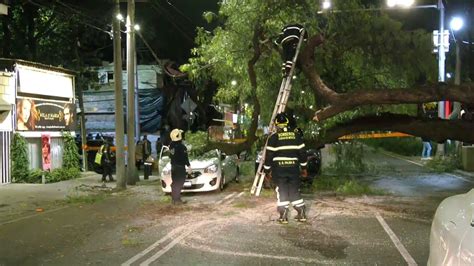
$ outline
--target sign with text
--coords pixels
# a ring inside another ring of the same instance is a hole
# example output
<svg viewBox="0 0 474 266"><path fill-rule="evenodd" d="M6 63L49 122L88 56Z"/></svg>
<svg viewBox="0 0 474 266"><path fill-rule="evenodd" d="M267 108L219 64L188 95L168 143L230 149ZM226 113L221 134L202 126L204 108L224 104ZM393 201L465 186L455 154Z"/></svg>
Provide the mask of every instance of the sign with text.
<svg viewBox="0 0 474 266"><path fill-rule="evenodd" d="M71 103L64 103L45 100L39 100L25 97L23 98L17 98L16 105L16 129L19 131L58 131L65 130L69 131L75 129L75 106Z"/></svg>

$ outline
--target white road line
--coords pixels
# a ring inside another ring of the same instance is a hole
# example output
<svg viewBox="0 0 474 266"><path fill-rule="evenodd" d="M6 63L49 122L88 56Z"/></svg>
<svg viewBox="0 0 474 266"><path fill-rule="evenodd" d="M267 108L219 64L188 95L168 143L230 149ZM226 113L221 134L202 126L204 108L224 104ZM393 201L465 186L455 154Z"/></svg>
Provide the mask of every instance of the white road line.
<svg viewBox="0 0 474 266"><path fill-rule="evenodd" d="M406 161L407 162L423 167L426 167L423 164L412 161L405 158L401 157L391 154L383 152L381 152L381 153L391 157Z"/></svg>
<svg viewBox="0 0 474 266"><path fill-rule="evenodd" d="M245 192L240 192L238 195L230 199L227 203L227 204L231 204L234 200L242 196Z"/></svg>
<svg viewBox="0 0 474 266"><path fill-rule="evenodd" d="M1 226L12 223L26 219L41 215L54 212L70 207L71 206L63 206L63 207L38 213L37 213L30 215L15 219L1 223L0 222L0 226Z"/></svg>
<svg viewBox="0 0 474 266"><path fill-rule="evenodd" d="M154 249L162 243L171 238L185 229L185 226L181 226L173 230L166 235L162 238L154 243L144 250L136 255L120 265L124 266L128 266L135 262L143 257L152 250Z"/></svg>
<svg viewBox="0 0 474 266"><path fill-rule="evenodd" d="M409 266L413 266L417 264L413 258L406 249L399 239L391 229L385 221L377 211L375 215L377 219L384 229L389 236L392 241Z"/></svg>
<svg viewBox="0 0 474 266"><path fill-rule="evenodd" d="M456 175L449 173L445 173L445 174L450 176L464 181L470 183L474 184L474 181L467 179L461 176Z"/></svg>
<svg viewBox="0 0 474 266"><path fill-rule="evenodd" d="M225 198L220 200L216 202L216 205L221 204L221 203L229 198L234 196L237 192L234 192L230 194L225 197Z"/></svg>
<svg viewBox="0 0 474 266"><path fill-rule="evenodd" d="M316 259L299 257L285 256L272 255L259 253L247 252L240 252L221 250L213 249L208 246L198 246L191 244L185 243L184 245L191 248L205 252L216 253L216 254L225 255L237 256L246 257L261 258L268 259L281 260L292 261L302 263L308 263L321 265L322 264L327 264L331 265L334 264L334 260L320 260Z"/></svg>
<svg viewBox="0 0 474 266"><path fill-rule="evenodd" d="M417 264L413 258L409 253L396 235L391 229L380 214L380 213L374 210L375 211L373 211L377 219L396 247L399 252L403 257L409 266L413 266L417 265ZM368 200L368 199L367 195L364 195L364 199Z"/></svg>
<svg viewBox="0 0 474 266"><path fill-rule="evenodd" d="M187 230L172 241L167 245L161 249L152 256L146 260L141 263L140 262L140 266L147 266L158 259L164 254L180 242L186 237L197 230L200 227L206 224L211 223L211 221L204 221L206 222L201 222L192 226L190 226Z"/></svg>
<svg viewBox="0 0 474 266"><path fill-rule="evenodd" d="M389 156L402 160L406 161L410 163L415 164L419 166L425 167L424 165L410 160L406 159L402 157L397 156L383 152L380 153L382 153L388 156ZM467 179L461 176L456 175L449 173L443 173L450 176L464 181L470 183L474 184L474 181Z"/></svg>

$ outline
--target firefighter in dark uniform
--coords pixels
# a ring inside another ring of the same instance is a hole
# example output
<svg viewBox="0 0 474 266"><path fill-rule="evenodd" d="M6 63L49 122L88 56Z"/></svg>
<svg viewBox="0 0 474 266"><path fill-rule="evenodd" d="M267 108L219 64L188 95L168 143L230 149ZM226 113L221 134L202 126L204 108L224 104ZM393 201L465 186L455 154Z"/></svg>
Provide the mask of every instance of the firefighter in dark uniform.
<svg viewBox="0 0 474 266"><path fill-rule="evenodd" d="M172 180L171 189L172 204L182 204L187 202L181 200L181 192L187 175L185 167L187 165L189 173L191 170L190 163L188 158L188 154L186 146L182 142L182 130L178 129L173 129L170 134L171 142L169 147L170 151L171 165L171 176Z"/></svg>
<svg viewBox="0 0 474 266"><path fill-rule="evenodd" d="M289 118L283 113L276 115L275 122L278 131L269 137L267 146L264 170L267 175L271 175L276 186L277 198L277 209L280 215L278 222L284 224L288 223L288 216L290 203L295 208L298 213L295 219L300 222L306 222L306 215L305 204L300 194L300 167L301 169L301 175L307 177L307 169L306 171L307 159L305 145L300 136L288 128Z"/></svg>
<svg viewBox="0 0 474 266"><path fill-rule="evenodd" d="M284 27L280 35L275 41L275 45L281 45L283 49L283 56L284 62L282 65L282 73L283 77L287 77L290 71L293 64L293 57L295 56L296 50L298 44L300 39L301 33L304 29L303 25L297 24L292 24ZM303 37L306 42L308 35L306 30Z"/></svg>

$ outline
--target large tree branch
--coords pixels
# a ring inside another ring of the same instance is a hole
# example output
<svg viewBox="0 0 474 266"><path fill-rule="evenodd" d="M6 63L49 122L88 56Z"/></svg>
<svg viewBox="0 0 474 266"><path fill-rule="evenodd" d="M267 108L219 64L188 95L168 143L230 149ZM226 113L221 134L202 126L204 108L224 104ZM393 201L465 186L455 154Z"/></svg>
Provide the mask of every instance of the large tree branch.
<svg viewBox="0 0 474 266"><path fill-rule="evenodd" d="M315 61L314 54L316 47L320 45L323 41L322 35L316 35L311 37L301 54L300 61L302 69L313 91L322 97L323 99L331 105L316 111L313 120L320 121L334 116L342 112L347 111L360 106L375 104L399 104L420 103L442 101L446 100L466 103L470 103L474 102L474 87L471 85L466 85L458 86L445 84L426 86L419 88L405 88L380 90L370 89L346 93L338 93L327 86L319 75L315 67Z"/></svg>
<svg viewBox="0 0 474 266"><path fill-rule="evenodd" d="M347 111L355 107L373 104L400 104L419 103L441 101L447 100L465 103L470 103L474 102L474 87L471 85L463 85L459 86L453 85L435 85L414 89L403 89L381 90L367 90L342 94L338 94L330 99L329 100L331 105L316 112L313 119L317 121L323 120L329 118L342 112Z"/></svg>
<svg viewBox="0 0 474 266"><path fill-rule="evenodd" d="M372 116L360 117L345 123L338 124L326 130L321 137L307 141L309 146L316 147L321 147L328 143L336 142L340 137L358 132L379 130L386 131L396 131L416 136L425 137L440 143L448 139L457 140L465 142L474 143L474 123L469 121L459 120L426 119L403 115L398 115L386 113L379 116Z"/></svg>

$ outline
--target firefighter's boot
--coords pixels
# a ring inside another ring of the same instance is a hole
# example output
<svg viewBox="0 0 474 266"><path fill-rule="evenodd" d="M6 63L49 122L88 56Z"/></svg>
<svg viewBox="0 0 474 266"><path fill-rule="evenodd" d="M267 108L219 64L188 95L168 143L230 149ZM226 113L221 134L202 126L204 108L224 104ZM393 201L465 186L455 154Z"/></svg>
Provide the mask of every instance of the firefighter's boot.
<svg viewBox="0 0 474 266"><path fill-rule="evenodd" d="M306 209L304 205L300 207L295 207L295 208L297 211L297 215L295 216L295 220L299 222L306 222L307 220L306 213Z"/></svg>
<svg viewBox="0 0 474 266"><path fill-rule="evenodd" d="M278 220L278 223L283 224L288 224L288 217L289 209L287 208L283 208L285 209L279 210L280 216Z"/></svg>

